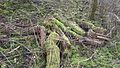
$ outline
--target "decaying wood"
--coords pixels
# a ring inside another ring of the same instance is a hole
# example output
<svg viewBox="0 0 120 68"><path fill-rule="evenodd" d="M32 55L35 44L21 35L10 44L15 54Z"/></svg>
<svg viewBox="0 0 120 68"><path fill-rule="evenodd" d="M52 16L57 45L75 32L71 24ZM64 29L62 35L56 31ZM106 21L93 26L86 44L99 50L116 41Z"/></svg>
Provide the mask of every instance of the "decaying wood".
<svg viewBox="0 0 120 68"><path fill-rule="evenodd" d="M21 36L34 35L34 30L35 32L35 34L39 35L37 34L41 32L38 31L41 30L41 26L36 26L23 28L17 27L13 27L5 26L5 24L2 26L1 27L0 31L1 29L1 33L6 34L7 34L14 36ZM13 35L13 34L14 34L15 35Z"/></svg>
<svg viewBox="0 0 120 68"><path fill-rule="evenodd" d="M104 34L106 31L107 30L101 27L97 27L93 29L94 31L95 32L100 34Z"/></svg>
<svg viewBox="0 0 120 68"><path fill-rule="evenodd" d="M88 33L87 31L87 37L84 37L80 39L79 40L80 43L84 43L86 45L92 45L97 46L104 45L106 41L110 41L110 38L106 35L105 35L98 33L94 32L92 29L89 29Z"/></svg>
<svg viewBox="0 0 120 68"><path fill-rule="evenodd" d="M87 34L87 36L94 39L98 39L108 41L110 40L108 36L106 35L105 35L98 33L95 32L91 29L90 29Z"/></svg>
<svg viewBox="0 0 120 68"><path fill-rule="evenodd" d="M105 41L110 41L110 39L106 37L101 36L97 36L97 39Z"/></svg>
<svg viewBox="0 0 120 68"><path fill-rule="evenodd" d="M56 46L58 39L59 41L59 35L55 32L51 32L47 39L46 40L45 47L47 55L47 61L46 68L59 68L60 66L60 50L57 45Z"/></svg>
<svg viewBox="0 0 120 68"><path fill-rule="evenodd" d="M87 35L85 39L83 40L86 41L86 44L95 45L103 45L106 41L110 41L110 37L109 37L106 35L104 35L105 29L98 27L97 27L93 24L91 22L87 22L85 21L82 23L80 24L85 24L84 25L83 27L83 25L81 27L80 25L78 26L79 25L74 22L70 22L69 25L66 24L64 25L64 23L59 21L58 19L57 21L57 19L53 17L50 19L54 21L54 25L55 24L63 30L63 32L67 32L71 33L75 36L79 38L83 37L83 35L84 37L86 32L87 34ZM89 30L85 32L86 31L82 28L87 28ZM84 27L84 26L87 25L86 27ZM66 25L68 26L65 26L65 25Z"/></svg>
<svg viewBox="0 0 120 68"><path fill-rule="evenodd" d="M104 41L100 41L99 39L94 39L86 37L84 37L78 41L86 45L99 46L104 44Z"/></svg>
<svg viewBox="0 0 120 68"><path fill-rule="evenodd" d="M78 25L77 23L71 21L71 22L68 23L70 24L65 23L62 21L58 19L53 17L54 16L49 16L51 17L48 17L47 23L44 23L46 26L49 25L55 30L58 30L55 32L60 33L59 36L60 34L64 41L66 41L69 45L70 43L69 39L70 40L72 40L66 37L69 37L65 35L64 32L66 32L74 36L78 39L84 37L84 36L87 38L83 39L87 41L86 43L91 43L91 45L94 45L96 42L96 44L100 44L101 42L101 45L103 41L110 41L110 37L106 35L104 35L105 29L98 27L97 27L89 21L80 21L82 22ZM11 36L24 36L33 35L37 35L37 37L39 37L40 42L41 46L43 46L45 41L46 36L45 32L45 28L49 28L47 27L36 26L34 25L35 26L30 26L28 23L30 22L26 20L21 21L23 20L19 20L15 22L20 22L18 24L14 23L14 24L12 27L10 24L10 26L4 23L0 23L0 29L1 33L9 34ZM57 26L59 29L59 30L55 27ZM54 31L50 29L49 29L49 30Z"/></svg>
<svg viewBox="0 0 120 68"><path fill-rule="evenodd" d="M80 19L79 27L82 23L84 25L83 28L86 28L84 27L85 25L87 29L88 28L94 29L97 28L91 21L87 21L83 19L81 21Z"/></svg>
<svg viewBox="0 0 120 68"><path fill-rule="evenodd" d="M44 26L41 26L41 28L39 32L40 34L40 42L42 48L44 46L46 37L45 28Z"/></svg>

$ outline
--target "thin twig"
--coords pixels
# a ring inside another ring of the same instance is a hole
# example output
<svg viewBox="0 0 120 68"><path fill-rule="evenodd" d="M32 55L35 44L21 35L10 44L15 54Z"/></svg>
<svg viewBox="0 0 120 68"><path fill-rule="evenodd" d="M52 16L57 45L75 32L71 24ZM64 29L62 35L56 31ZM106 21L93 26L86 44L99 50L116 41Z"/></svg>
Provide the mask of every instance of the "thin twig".
<svg viewBox="0 0 120 68"><path fill-rule="evenodd" d="M119 16L114 13L109 12L109 14L110 14L116 17L119 22L120 22L120 20Z"/></svg>
<svg viewBox="0 0 120 68"><path fill-rule="evenodd" d="M11 53L15 51L21 47L19 46L15 48L9 52L7 53Z"/></svg>
<svg viewBox="0 0 120 68"><path fill-rule="evenodd" d="M113 27L112 28L108 34L106 35L109 36L111 37L112 33L112 32L115 28L115 26Z"/></svg>

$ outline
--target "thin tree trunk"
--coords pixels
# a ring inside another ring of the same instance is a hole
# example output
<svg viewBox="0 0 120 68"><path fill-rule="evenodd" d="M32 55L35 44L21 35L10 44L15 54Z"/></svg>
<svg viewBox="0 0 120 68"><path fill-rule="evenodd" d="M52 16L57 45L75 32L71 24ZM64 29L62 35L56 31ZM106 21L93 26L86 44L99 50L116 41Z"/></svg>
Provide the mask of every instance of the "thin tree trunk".
<svg viewBox="0 0 120 68"><path fill-rule="evenodd" d="M91 8L92 8L90 15L90 20L95 20L95 13L97 9L98 5L98 0L92 0L92 4Z"/></svg>

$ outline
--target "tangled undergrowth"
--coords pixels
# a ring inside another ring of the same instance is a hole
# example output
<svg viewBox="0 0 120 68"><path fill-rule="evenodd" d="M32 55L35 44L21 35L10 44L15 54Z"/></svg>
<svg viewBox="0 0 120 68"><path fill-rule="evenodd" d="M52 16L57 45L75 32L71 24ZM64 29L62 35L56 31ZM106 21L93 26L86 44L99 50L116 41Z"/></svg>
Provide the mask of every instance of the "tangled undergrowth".
<svg viewBox="0 0 120 68"><path fill-rule="evenodd" d="M0 64L1 68L52 68L101 68L119 68L120 64L120 42L114 40L110 37L106 31L108 30L99 26L99 24L92 24L97 21L90 21L86 19L75 19L78 21L65 20L59 16L59 12L58 14L54 9L53 12L49 13L48 6L49 5L43 5L44 3L42 5L44 6L38 6L32 2L28 3L24 3L12 2L7 1L7 2L0 3L0 54Z"/></svg>

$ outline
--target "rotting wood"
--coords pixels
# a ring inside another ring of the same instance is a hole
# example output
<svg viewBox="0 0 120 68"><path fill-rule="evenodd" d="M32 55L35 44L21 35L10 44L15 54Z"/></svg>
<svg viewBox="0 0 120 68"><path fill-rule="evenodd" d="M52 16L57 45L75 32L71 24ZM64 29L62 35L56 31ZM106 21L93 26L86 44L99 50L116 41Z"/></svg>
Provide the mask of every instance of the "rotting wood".
<svg viewBox="0 0 120 68"><path fill-rule="evenodd" d="M69 24L63 22L63 21L53 17L52 15L50 18L49 16L47 21L48 23L43 23L45 24L43 25L45 28L43 29L47 29L47 32L50 31L52 32L53 30L49 29L49 27L46 27L44 25L48 25L49 24L50 24L50 28L51 27L55 30L57 30L55 26L56 24L61 31L58 30L57 33L60 33L63 35L61 36L65 38L63 39L70 44L71 43L67 41L70 40L70 41L72 40L68 38L70 37L69 36L65 36L65 34L64 34L65 32L71 34L73 36L75 36L75 38L79 39L83 37L84 37L84 36L89 38L89 37L93 39L99 39L100 41L104 40L105 41L110 41L110 37L109 37L106 35L104 35L104 32L107 30L99 27L97 27L90 21L81 20L81 22L82 23L78 25L77 23L70 21L69 20ZM41 46L45 45L44 44L45 38L43 38L45 34L41 34L45 31L41 29L41 26L37 26L27 27L23 28L15 26L17 27L15 27L16 29L14 30L12 30L12 28L14 29L14 25L13 27L6 26L8 27L6 28L5 29L2 33L7 33L8 35L7 31L8 33L11 28L11 31L10 30L11 34L10 33L11 37L16 36L24 36L33 35L37 35L37 37L39 36L40 40L39 38ZM86 27L85 28L89 27L88 28L88 31L86 31L82 28L81 27L82 25L81 24L83 24L88 26ZM92 31L93 32L90 32L90 28ZM60 32L62 32L64 33L62 33ZM87 33L87 37L86 35ZM69 37L67 38L65 37ZM1 25L2 27L2 24Z"/></svg>
<svg viewBox="0 0 120 68"><path fill-rule="evenodd" d="M44 46L46 37L45 28L44 26L41 26L39 32L39 39L42 49Z"/></svg>
<svg viewBox="0 0 120 68"><path fill-rule="evenodd" d="M87 36L80 39L79 38L79 43L82 43L86 45L99 46L101 46L105 44L105 43L110 41L110 38L108 36L94 32L91 28L87 33Z"/></svg>
<svg viewBox="0 0 120 68"><path fill-rule="evenodd" d="M60 51L57 45L58 44L56 44L59 39L59 35L55 32L54 32L50 33L50 34L47 39L45 45L45 47L47 55L47 61L46 68L59 68L60 66Z"/></svg>
<svg viewBox="0 0 120 68"><path fill-rule="evenodd" d="M87 37L94 38L92 39L96 38L102 40L109 41L111 39L106 35L105 35L98 33L94 32L91 28L87 33Z"/></svg>

